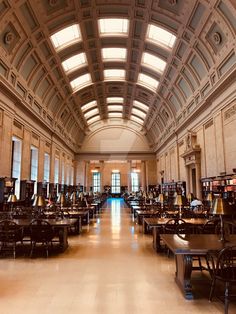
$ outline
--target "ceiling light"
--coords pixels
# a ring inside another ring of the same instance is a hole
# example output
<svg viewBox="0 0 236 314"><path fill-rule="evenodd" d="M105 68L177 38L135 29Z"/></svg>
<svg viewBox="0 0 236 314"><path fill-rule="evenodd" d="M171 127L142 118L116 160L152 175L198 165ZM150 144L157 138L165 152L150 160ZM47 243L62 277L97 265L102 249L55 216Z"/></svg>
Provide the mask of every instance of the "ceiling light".
<svg viewBox="0 0 236 314"><path fill-rule="evenodd" d="M127 36L128 34L129 21L128 19L114 18L106 18L104 19L100 19L98 20L98 24L99 32L100 36Z"/></svg>
<svg viewBox="0 0 236 314"><path fill-rule="evenodd" d="M153 91L156 91L159 84L159 81L143 73L139 73L138 79L137 83Z"/></svg>
<svg viewBox="0 0 236 314"><path fill-rule="evenodd" d="M91 117L99 113L98 108L95 108L88 111L89 112L84 113L84 116L86 119Z"/></svg>
<svg viewBox="0 0 236 314"><path fill-rule="evenodd" d="M134 100L133 105L134 106L142 110L147 112L149 109L148 105L142 103L136 100Z"/></svg>
<svg viewBox="0 0 236 314"><path fill-rule="evenodd" d="M171 33L168 31L160 27L156 26L152 24L149 24L148 27L147 31L146 40L151 41L155 44L163 46L166 48L173 48L174 45L176 41L176 36Z"/></svg>
<svg viewBox="0 0 236 314"><path fill-rule="evenodd" d="M72 88L74 92L79 90L91 84L92 84L92 82L91 77L89 73L82 75L78 77L70 82Z"/></svg>
<svg viewBox="0 0 236 314"><path fill-rule="evenodd" d="M125 80L125 70L121 69L108 69L104 70L104 80Z"/></svg>
<svg viewBox="0 0 236 314"><path fill-rule="evenodd" d="M102 57L104 61L112 60L113 61L125 61L126 59L127 53L127 49L125 48L117 48L111 47L113 48L102 48Z"/></svg>
<svg viewBox="0 0 236 314"><path fill-rule="evenodd" d="M97 107L97 102L94 100L90 102L81 106L81 109L83 112L94 107Z"/></svg>
<svg viewBox="0 0 236 314"><path fill-rule="evenodd" d="M63 68L65 72L69 72L78 69L83 66L87 65L87 61L85 53L79 53L63 61L62 64Z"/></svg>
<svg viewBox="0 0 236 314"><path fill-rule="evenodd" d="M142 58L142 62L141 62L143 66L146 66L152 69L157 71L158 73L162 74L165 69L166 65L166 62L160 58L149 53L145 52L144 51Z"/></svg>
<svg viewBox="0 0 236 314"><path fill-rule="evenodd" d="M87 120L87 123L88 125L93 123L99 120L100 120L100 116L98 115L93 117L92 117Z"/></svg>
<svg viewBox="0 0 236 314"><path fill-rule="evenodd" d="M143 122L145 122L141 119L133 115L131 115L130 119L142 125L143 125Z"/></svg>
<svg viewBox="0 0 236 314"><path fill-rule="evenodd" d="M123 106L121 105L109 105L107 107L109 112L110 111L122 111L123 110Z"/></svg>
<svg viewBox="0 0 236 314"><path fill-rule="evenodd" d="M114 103L122 103L123 105L124 99L125 98L119 97L107 97L107 104Z"/></svg>
<svg viewBox="0 0 236 314"><path fill-rule="evenodd" d="M54 34L50 37L52 43L55 49L58 50L62 49L66 47L82 40L80 29L78 24L74 24L59 31Z"/></svg>
<svg viewBox="0 0 236 314"><path fill-rule="evenodd" d="M132 114L139 116L141 118L145 119L146 115L147 114L142 111L138 109L134 108L132 108Z"/></svg>
<svg viewBox="0 0 236 314"><path fill-rule="evenodd" d="M108 115L108 117L117 117L121 118L122 117L122 113L116 112L109 112Z"/></svg>

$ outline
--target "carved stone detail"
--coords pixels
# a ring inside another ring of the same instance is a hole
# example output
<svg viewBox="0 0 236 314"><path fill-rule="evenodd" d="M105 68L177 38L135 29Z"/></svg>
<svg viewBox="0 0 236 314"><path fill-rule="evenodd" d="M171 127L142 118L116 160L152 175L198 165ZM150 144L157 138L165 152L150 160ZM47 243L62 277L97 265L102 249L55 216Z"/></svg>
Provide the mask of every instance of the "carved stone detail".
<svg viewBox="0 0 236 314"><path fill-rule="evenodd" d="M4 43L8 45L9 45L14 41L15 37L14 33L13 33L9 31L10 32L7 32L4 36Z"/></svg>
<svg viewBox="0 0 236 314"><path fill-rule="evenodd" d="M215 32L213 35L213 39L215 44L218 45L221 43L222 39L221 34L219 32Z"/></svg>

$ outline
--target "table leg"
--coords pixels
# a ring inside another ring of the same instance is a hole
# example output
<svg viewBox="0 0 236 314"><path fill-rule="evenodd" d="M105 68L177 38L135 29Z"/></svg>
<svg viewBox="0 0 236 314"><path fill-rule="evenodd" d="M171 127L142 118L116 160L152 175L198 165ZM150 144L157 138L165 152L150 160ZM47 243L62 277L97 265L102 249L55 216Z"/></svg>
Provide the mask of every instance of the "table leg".
<svg viewBox="0 0 236 314"><path fill-rule="evenodd" d="M192 287L191 282L192 262L192 256L188 255L177 254L175 255L176 265L176 275L175 280L179 287L183 293L186 299L190 300L193 299Z"/></svg>

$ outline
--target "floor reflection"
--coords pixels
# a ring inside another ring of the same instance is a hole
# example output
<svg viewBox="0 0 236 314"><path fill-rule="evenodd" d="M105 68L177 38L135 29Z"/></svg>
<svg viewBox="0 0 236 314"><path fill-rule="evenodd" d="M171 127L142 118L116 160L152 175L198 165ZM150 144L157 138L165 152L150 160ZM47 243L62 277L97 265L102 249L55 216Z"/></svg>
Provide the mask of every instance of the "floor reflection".
<svg viewBox="0 0 236 314"><path fill-rule="evenodd" d="M121 203L120 199L116 198L110 200L111 204L111 226L112 238L117 239L120 232L121 226Z"/></svg>

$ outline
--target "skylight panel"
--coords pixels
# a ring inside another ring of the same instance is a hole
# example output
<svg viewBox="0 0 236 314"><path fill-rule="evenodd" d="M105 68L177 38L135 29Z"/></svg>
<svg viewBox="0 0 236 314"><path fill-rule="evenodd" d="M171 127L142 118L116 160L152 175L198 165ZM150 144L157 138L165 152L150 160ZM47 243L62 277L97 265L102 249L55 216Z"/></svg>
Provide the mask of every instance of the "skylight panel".
<svg viewBox="0 0 236 314"><path fill-rule="evenodd" d="M83 112L87 110L97 106L97 102L94 100L90 102L81 106L82 113Z"/></svg>
<svg viewBox="0 0 236 314"><path fill-rule="evenodd" d="M106 18L104 19L99 19L98 21L98 25L100 36L128 36L129 21L128 19L114 18Z"/></svg>
<svg viewBox="0 0 236 314"><path fill-rule="evenodd" d="M95 108L88 111L89 112L84 113L84 117L87 119L99 113L98 108Z"/></svg>
<svg viewBox="0 0 236 314"><path fill-rule="evenodd" d="M143 54L142 61L142 65L145 66L146 66L157 71L157 72L162 74L166 66L166 62L160 58L149 53L145 52Z"/></svg>
<svg viewBox="0 0 236 314"><path fill-rule="evenodd" d="M100 120L100 116L98 115L96 116L95 116L91 118L88 119L87 122L88 125L93 123L99 120Z"/></svg>
<svg viewBox="0 0 236 314"><path fill-rule="evenodd" d="M123 106L121 105L108 105L108 111L122 111L123 110Z"/></svg>
<svg viewBox="0 0 236 314"><path fill-rule="evenodd" d="M166 48L173 48L174 45L176 41L176 36L171 33L168 31L160 27L150 24L149 23L148 27L146 39L158 45L163 46Z"/></svg>
<svg viewBox="0 0 236 314"><path fill-rule="evenodd" d="M138 79L137 83L153 91L156 91L157 88L159 84L159 83L160 82L155 79L145 74L141 73L140 73L138 77Z"/></svg>
<svg viewBox="0 0 236 314"><path fill-rule="evenodd" d="M107 97L107 103L110 103L108 104L113 103L122 103L123 105L124 99L123 97Z"/></svg>
<svg viewBox="0 0 236 314"><path fill-rule="evenodd" d="M132 114L139 116L141 118L145 119L146 115L147 114L142 111L138 109L134 108L132 108Z"/></svg>
<svg viewBox="0 0 236 314"><path fill-rule="evenodd" d="M110 48L102 48L102 57L104 61L112 60L113 61L117 60L118 61L125 61L126 59L127 53L127 49L125 48L117 48L114 47Z"/></svg>
<svg viewBox="0 0 236 314"><path fill-rule="evenodd" d="M89 73L87 73L85 74L80 76L70 82L72 88L74 92L79 90L91 84L92 84L92 82L91 77Z"/></svg>
<svg viewBox="0 0 236 314"><path fill-rule="evenodd" d="M125 80L125 70L121 69L107 69L105 70L104 71L104 79L107 80Z"/></svg>
<svg viewBox="0 0 236 314"><path fill-rule="evenodd" d="M83 66L87 65L87 61L85 53L79 53L69 58L62 62L62 65L65 72L70 72L76 69L78 69Z"/></svg>
<svg viewBox="0 0 236 314"><path fill-rule="evenodd" d="M108 117L117 117L121 118L122 117L122 113L116 112L109 112L108 115Z"/></svg>
<svg viewBox="0 0 236 314"><path fill-rule="evenodd" d="M142 109L142 110L147 112L149 109L149 107L147 105L140 102L136 100L134 100L133 105L134 106L140 109Z"/></svg>
<svg viewBox="0 0 236 314"><path fill-rule="evenodd" d="M130 119L142 125L143 125L143 123L144 121L136 116L132 115L131 115Z"/></svg>
<svg viewBox="0 0 236 314"><path fill-rule="evenodd" d="M80 29L78 24L74 24L61 30L54 34L50 37L52 43L55 49L58 50L62 49L66 47L82 40Z"/></svg>

